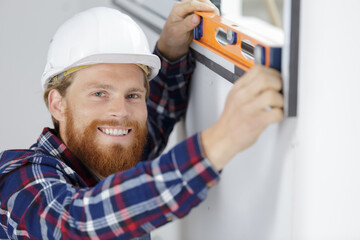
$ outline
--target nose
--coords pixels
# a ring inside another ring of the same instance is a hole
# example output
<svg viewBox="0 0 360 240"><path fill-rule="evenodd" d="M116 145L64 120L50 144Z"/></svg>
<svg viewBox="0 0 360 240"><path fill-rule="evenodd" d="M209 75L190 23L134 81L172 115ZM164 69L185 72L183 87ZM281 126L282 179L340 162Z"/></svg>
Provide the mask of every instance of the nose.
<svg viewBox="0 0 360 240"><path fill-rule="evenodd" d="M121 97L115 97L117 98L113 98L109 103L109 108L108 112L111 117L116 118L125 118L129 116L129 110L125 99Z"/></svg>

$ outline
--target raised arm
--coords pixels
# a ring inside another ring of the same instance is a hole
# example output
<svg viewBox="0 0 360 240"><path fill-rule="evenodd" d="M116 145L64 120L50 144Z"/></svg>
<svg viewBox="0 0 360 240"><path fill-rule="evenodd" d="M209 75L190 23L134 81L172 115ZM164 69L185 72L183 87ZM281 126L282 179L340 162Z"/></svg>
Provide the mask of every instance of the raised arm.
<svg viewBox="0 0 360 240"><path fill-rule="evenodd" d="M171 61L176 60L187 53L192 39L192 31L200 22L200 17L193 13L195 11L203 11L214 12L219 14L219 10L208 0L184 0L174 4L174 6L167 20L161 35L158 42L157 46L161 54L169 60Z"/></svg>

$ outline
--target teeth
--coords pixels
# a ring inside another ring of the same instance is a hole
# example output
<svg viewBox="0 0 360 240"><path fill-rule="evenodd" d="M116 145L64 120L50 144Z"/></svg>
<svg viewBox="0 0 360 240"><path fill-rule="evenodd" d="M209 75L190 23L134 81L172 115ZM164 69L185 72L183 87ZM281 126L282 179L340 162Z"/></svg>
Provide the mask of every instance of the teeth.
<svg viewBox="0 0 360 240"><path fill-rule="evenodd" d="M108 135L115 136L120 136L128 134L128 130L116 129L111 129L105 128L107 129L102 129L102 132Z"/></svg>

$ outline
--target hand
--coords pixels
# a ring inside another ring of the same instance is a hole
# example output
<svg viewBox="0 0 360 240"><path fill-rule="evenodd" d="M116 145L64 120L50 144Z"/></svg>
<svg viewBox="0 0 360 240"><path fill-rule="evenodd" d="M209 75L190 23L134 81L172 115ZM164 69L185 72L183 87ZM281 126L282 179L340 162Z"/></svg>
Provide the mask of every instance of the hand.
<svg viewBox="0 0 360 240"><path fill-rule="evenodd" d="M175 3L168 17L163 30L161 34L158 42L157 47L161 54L169 60L172 61L178 59L187 53L189 49L189 46L192 40L192 31L200 22L200 17L193 13L195 11L200 11L213 12L219 15L219 10L208 0L183 0L180 2Z"/></svg>
<svg viewBox="0 0 360 240"><path fill-rule="evenodd" d="M209 160L217 170L221 170L226 164L237 153L251 146L256 140L261 133L268 125L281 121L283 118L283 112L282 108L284 104L283 96L279 92L282 87L281 76L278 71L262 66L255 66L236 82L230 92L227 98L224 110L218 121L212 126L201 133L201 139L204 151Z"/></svg>

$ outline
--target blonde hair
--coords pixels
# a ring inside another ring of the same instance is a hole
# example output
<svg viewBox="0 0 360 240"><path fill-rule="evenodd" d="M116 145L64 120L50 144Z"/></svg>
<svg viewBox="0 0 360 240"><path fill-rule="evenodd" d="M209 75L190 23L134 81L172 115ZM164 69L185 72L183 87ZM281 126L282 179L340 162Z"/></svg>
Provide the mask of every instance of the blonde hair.
<svg viewBox="0 0 360 240"><path fill-rule="evenodd" d="M49 105L48 98L50 91L54 90L53 89L57 90L62 97L64 97L68 88L71 84L74 77L74 74L72 74L65 76L65 77L58 81L50 81L47 85L43 95L43 98L47 108L49 109ZM59 123L52 115L52 120L54 127L57 132L59 131Z"/></svg>

